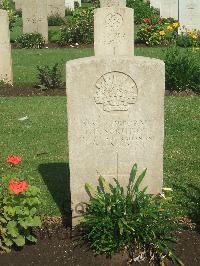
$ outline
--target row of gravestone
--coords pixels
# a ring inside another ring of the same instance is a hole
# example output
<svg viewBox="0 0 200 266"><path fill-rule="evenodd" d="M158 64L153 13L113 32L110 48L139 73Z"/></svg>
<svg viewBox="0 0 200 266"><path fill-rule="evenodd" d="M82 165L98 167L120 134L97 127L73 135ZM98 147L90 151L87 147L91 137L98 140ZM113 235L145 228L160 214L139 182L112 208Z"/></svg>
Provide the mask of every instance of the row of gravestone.
<svg viewBox="0 0 200 266"><path fill-rule="evenodd" d="M181 26L184 26L184 28L189 29L193 29L200 30L200 0L150 0L151 5L155 8L158 8L160 11L160 16L166 18L171 17L175 19L179 20Z"/></svg>
<svg viewBox="0 0 200 266"><path fill-rule="evenodd" d="M52 0L48 0L48 16L55 15L59 14L57 12L56 1ZM64 8L69 8L67 9L74 10L75 8L75 2L78 2L79 8L81 5L81 0L63 0ZM16 11L17 10L22 10L22 6L25 1L26 0L14 0L15 4ZM62 16L63 12L63 11L61 11L60 13Z"/></svg>

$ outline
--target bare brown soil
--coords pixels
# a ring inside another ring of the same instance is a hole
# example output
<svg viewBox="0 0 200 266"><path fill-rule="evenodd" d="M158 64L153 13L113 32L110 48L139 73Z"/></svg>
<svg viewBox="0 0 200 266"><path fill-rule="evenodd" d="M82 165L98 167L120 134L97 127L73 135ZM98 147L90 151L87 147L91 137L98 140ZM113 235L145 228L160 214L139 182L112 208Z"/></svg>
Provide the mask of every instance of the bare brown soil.
<svg viewBox="0 0 200 266"><path fill-rule="evenodd" d="M113 256L112 258L108 258L104 255L100 255L96 256L89 248L87 245L80 245L62 220L61 218L52 218L43 222L43 227L35 232L38 238L38 243L34 245L26 245L25 248L12 250L12 252L8 254L4 254L0 255L0 265L3 266L59 266L65 265L70 266L124 266L128 265L129 259L126 253L123 252ZM178 231L176 234L178 240L174 247L178 256L184 262L186 266L200 266L200 235L198 232L187 230L189 231ZM144 266L151 265L158 265L156 264L150 264L147 262L133 262L131 265L137 266L138 265ZM165 261L167 266L171 266L173 264L169 261Z"/></svg>

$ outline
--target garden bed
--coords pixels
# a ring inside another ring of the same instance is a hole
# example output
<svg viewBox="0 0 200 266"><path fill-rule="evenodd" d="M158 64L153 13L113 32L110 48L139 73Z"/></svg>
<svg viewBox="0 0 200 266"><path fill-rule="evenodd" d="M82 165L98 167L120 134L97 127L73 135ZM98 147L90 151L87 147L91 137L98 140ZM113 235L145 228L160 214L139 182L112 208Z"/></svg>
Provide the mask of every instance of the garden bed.
<svg viewBox="0 0 200 266"><path fill-rule="evenodd" d="M106 257L105 255L97 256L91 251L87 245L77 245L77 240L73 235L71 238L70 230L60 218L49 218L43 225L43 227L35 232L38 238L38 243L35 245L28 245L20 250L12 250L12 253L0 255L0 262L1 266L20 266L22 265L27 266L31 265L44 266L48 265L49 266L57 265L80 266L125 266L129 260L125 252L113 256L111 259ZM185 265L196 266L200 265L200 234L197 232L188 230L186 231L183 230L176 233L177 239L178 239L177 244L175 244L176 255L181 258ZM130 265L138 265L145 266L150 264L146 262L134 262ZM172 263L167 260L166 265L172 265Z"/></svg>

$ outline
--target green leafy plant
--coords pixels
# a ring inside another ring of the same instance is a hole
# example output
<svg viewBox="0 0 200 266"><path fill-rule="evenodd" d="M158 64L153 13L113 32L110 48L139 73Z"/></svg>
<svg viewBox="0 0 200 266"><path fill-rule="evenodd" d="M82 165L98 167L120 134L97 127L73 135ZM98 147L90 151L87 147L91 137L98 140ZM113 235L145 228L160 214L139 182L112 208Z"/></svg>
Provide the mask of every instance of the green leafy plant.
<svg viewBox="0 0 200 266"><path fill-rule="evenodd" d="M23 179L17 178L15 173L13 175L13 169L20 163L22 159L18 156L9 156L7 160L8 164L10 164L12 169L12 174L2 174L0 178L0 252L10 252L12 245L24 246L27 240L33 242L38 241L32 233L32 229L35 227L41 226L41 221L40 217L38 213L38 208L41 203L39 199L40 194L40 190L36 187L29 184Z"/></svg>
<svg viewBox="0 0 200 266"><path fill-rule="evenodd" d="M48 17L48 26L60 26L66 23L65 22L65 21L61 16L57 15L52 15Z"/></svg>
<svg viewBox="0 0 200 266"><path fill-rule="evenodd" d="M90 198L86 211L83 217L82 225L84 230L84 239L89 241L91 248L97 253L106 253L110 255L124 248L128 249L129 254L132 259L140 257L158 261L164 265L164 259L166 256L170 258L175 262L182 264L180 260L175 256L168 243L175 241L172 234L179 225L174 221L174 217L170 207L169 199L162 195L154 196L146 193L146 188L140 190L139 187L146 173L146 170L136 177L137 171L137 165L135 164L132 169L130 176L129 182L126 189L122 187L117 179L114 179L114 184L108 183L101 175L99 178L99 184L96 189L92 186L86 183L86 190Z"/></svg>
<svg viewBox="0 0 200 266"><path fill-rule="evenodd" d="M185 47L199 47L200 45L200 31L190 30L186 31L181 33L181 34L177 36L176 41L177 46L183 47L187 48Z"/></svg>
<svg viewBox="0 0 200 266"><path fill-rule="evenodd" d="M0 9L3 9L7 11L8 12L9 20L9 26L10 30L12 30L15 24L17 17L17 15L14 9L13 1L7 0L2 0L2 2L0 2Z"/></svg>
<svg viewBox="0 0 200 266"><path fill-rule="evenodd" d="M61 45L76 44L76 43L81 44L88 44L93 43L94 35L94 8L88 7L90 8L79 8L74 11L72 19L69 20L66 27L64 27L61 31L61 37L59 42Z"/></svg>
<svg viewBox="0 0 200 266"><path fill-rule="evenodd" d="M43 89L56 89L61 88L63 84L61 74L61 68L59 64L57 63L52 66L44 65L46 66L37 66L38 75L37 76L41 85Z"/></svg>
<svg viewBox="0 0 200 266"><path fill-rule="evenodd" d="M45 46L45 41L43 37L40 33L26 33L21 35L15 40L15 41L18 47L21 48L33 48L40 49Z"/></svg>
<svg viewBox="0 0 200 266"><path fill-rule="evenodd" d="M142 23L144 18L158 18L159 16L159 12L155 9L152 7L151 7L149 2L145 2L142 0L127 0L127 7L134 9L134 19L136 24L138 24Z"/></svg>
<svg viewBox="0 0 200 266"><path fill-rule="evenodd" d="M189 49L183 49L173 46L172 47L168 47L168 48L165 53L165 60L164 58L166 70L166 85L167 89L172 90L182 91L187 90L192 90L199 93L200 91L200 55L198 50Z"/></svg>

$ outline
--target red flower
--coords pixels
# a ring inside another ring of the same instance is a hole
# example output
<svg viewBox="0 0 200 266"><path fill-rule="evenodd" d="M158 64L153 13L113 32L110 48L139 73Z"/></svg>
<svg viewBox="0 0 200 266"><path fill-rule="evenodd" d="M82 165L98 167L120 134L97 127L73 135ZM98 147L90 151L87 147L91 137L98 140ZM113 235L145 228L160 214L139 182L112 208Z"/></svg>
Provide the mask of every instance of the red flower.
<svg viewBox="0 0 200 266"><path fill-rule="evenodd" d="M146 29L147 31L152 29L149 25Z"/></svg>
<svg viewBox="0 0 200 266"><path fill-rule="evenodd" d="M150 18L145 18L142 20L146 23L150 22Z"/></svg>
<svg viewBox="0 0 200 266"><path fill-rule="evenodd" d="M18 181L17 181L13 179L11 179L9 183L9 189L17 195L23 192L28 189L28 185L24 180Z"/></svg>
<svg viewBox="0 0 200 266"><path fill-rule="evenodd" d="M164 19L161 17L160 17L158 18L158 22L160 22Z"/></svg>
<svg viewBox="0 0 200 266"><path fill-rule="evenodd" d="M21 163L22 159L20 156L10 155L9 157L8 155L7 162L10 163L12 165L16 165L20 163Z"/></svg>

